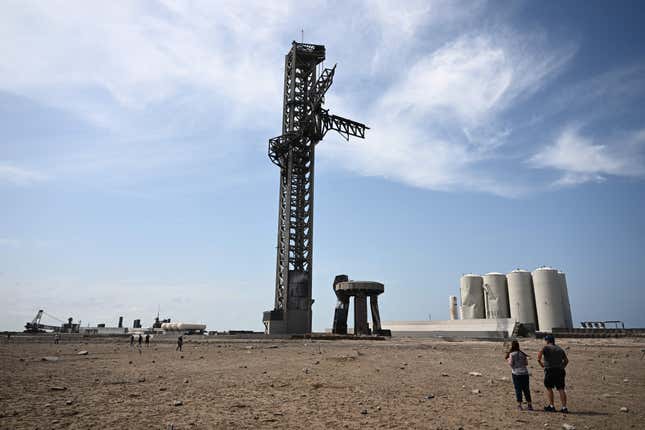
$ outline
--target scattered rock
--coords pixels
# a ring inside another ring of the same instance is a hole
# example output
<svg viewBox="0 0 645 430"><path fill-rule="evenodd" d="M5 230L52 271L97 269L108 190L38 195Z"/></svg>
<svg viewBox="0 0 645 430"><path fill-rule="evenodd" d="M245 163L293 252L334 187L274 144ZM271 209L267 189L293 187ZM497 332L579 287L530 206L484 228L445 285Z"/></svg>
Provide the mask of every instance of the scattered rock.
<svg viewBox="0 0 645 430"><path fill-rule="evenodd" d="M382 409L381 406L377 406L376 409L376 410L380 411Z"/></svg>
<svg viewBox="0 0 645 430"><path fill-rule="evenodd" d="M502 380L500 381L507 381L510 379L506 376L504 376L498 379Z"/></svg>
<svg viewBox="0 0 645 430"><path fill-rule="evenodd" d="M478 389L474 389L470 391L474 394L479 394L482 392Z"/></svg>
<svg viewBox="0 0 645 430"><path fill-rule="evenodd" d="M620 412L624 412L626 413L630 410L626 407L621 407L620 410Z"/></svg>
<svg viewBox="0 0 645 430"><path fill-rule="evenodd" d="M184 383L188 384L189 383L189 379L185 379L184 382Z"/></svg>
<svg viewBox="0 0 645 430"><path fill-rule="evenodd" d="M361 412L361 414L365 415L369 414L368 413L367 409L363 409Z"/></svg>
<svg viewBox="0 0 645 430"><path fill-rule="evenodd" d="M128 364L133 364L133 362L131 361L129 361Z"/></svg>
<svg viewBox="0 0 645 430"><path fill-rule="evenodd" d="M436 397L432 394L429 394L424 398L428 400L435 398Z"/></svg>
<svg viewBox="0 0 645 430"><path fill-rule="evenodd" d="M184 403L180 400L176 400L173 402L173 406L182 406L183 404Z"/></svg>
<svg viewBox="0 0 645 430"><path fill-rule="evenodd" d="M623 379L624 384L625 383L628 383L630 381L628 380L630 379L627 378Z"/></svg>
<svg viewBox="0 0 645 430"><path fill-rule="evenodd" d="M154 364L155 362L155 360L150 361Z"/></svg>
<svg viewBox="0 0 645 430"><path fill-rule="evenodd" d="M142 383L146 381L145 377L140 377L139 379L138 377L138 382Z"/></svg>
<svg viewBox="0 0 645 430"><path fill-rule="evenodd" d="M472 372L467 373L471 376L482 376L482 374L481 373L472 371Z"/></svg>
<svg viewBox="0 0 645 430"><path fill-rule="evenodd" d="M60 359L59 357L55 356L46 356L41 358L42 361L55 362L59 361Z"/></svg>
<svg viewBox="0 0 645 430"><path fill-rule="evenodd" d="M306 375L307 374L309 373L309 369L308 368L304 368L303 371Z"/></svg>
<svg viewBox="0 0 645 430"><path fill-rule="evenodd" d="M182 355L181 354L180 359L183 359L185 357Z"/></svg>
<svg viewBox="0 0 645 430"><path fill-rule="evenodd" d="M160 386L159 391L165 391L168 389L165 387L161 387Z"/></svg>
<svg viewBox="0 0 645 430"><path fill-rule="evenodd" d="M316 365L320 364L320 361L318 360L316 360L314 364Z"/></svg>
<svg viewBox="0 0 645 430"><path fill-rule="evenodd" d="M441 373L441 376L443 377L447 377L450 375L446 373Z"/></svg>
<svg viewBox="0 0 645 430"><path fill-rule="evenodd" d="M51 389L49 390L54 391L65 391L67 388L63 386L53 386L49 388Z"/></svg>
<svg viewBox="0 0 645 430"><path fill-rule="evenodd" d="M88 351L84 350L80 350L82 351L77 352L77 355L88 355Z"/></svg>
<svg viewBox="0 0 645 430"><path fill-rule="evenodd" d="M66 403L66 405L72 405L73 403L73 401L71 400L67 400Z"/></svg>
<svg viewBox="0 0 645 430"><path fill-rule="evenodd" d="M575 430L576 428L575 426L567 423L563 423L562 426L563 429L566 430Z"/></svg>
<svg viewBox="0 0 645 430"><path fill-rule="evenodd" d="M204 359L204 356L200 356L199 359Z"/></svg>

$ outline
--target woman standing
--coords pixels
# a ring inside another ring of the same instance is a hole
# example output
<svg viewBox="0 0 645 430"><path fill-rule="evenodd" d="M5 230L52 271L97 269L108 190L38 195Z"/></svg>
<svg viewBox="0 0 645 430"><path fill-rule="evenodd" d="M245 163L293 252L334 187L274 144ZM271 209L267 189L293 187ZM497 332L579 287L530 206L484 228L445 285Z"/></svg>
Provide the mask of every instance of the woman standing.
<svg viewBox="0 0 645 430"><path fill-rule="evenodd" d="M506 354L506 359L512 370L512 378L516 395L516 399L518 403L518 409L522 411L522 393L526 401L528 410L533 410L529 385L528 358L524 352L520 350L519 343L518 341L514 340L511 345L511 349Z"/></svg>

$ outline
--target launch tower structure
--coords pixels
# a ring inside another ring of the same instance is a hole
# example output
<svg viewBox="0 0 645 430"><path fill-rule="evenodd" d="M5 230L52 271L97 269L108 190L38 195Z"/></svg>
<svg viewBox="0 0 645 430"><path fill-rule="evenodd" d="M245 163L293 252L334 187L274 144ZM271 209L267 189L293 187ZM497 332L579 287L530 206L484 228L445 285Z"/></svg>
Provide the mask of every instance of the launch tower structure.
<svg viewBox="0 0 645 430"><path fill-rule="evenodd" d="M318 75L319 66L325 59L325 46L294 42L285 59L282 135L269 140L268 156L280 169L279 205L274 309L263 313L263 320L267 334L302 334L311 332L312 314L312 271L315 147L323 138L329 130L335 130L347 139L351 136L363 138L368 127L363 124L331 114L322 107L325 94L332 84L336 67L323 69Z"/></svg>

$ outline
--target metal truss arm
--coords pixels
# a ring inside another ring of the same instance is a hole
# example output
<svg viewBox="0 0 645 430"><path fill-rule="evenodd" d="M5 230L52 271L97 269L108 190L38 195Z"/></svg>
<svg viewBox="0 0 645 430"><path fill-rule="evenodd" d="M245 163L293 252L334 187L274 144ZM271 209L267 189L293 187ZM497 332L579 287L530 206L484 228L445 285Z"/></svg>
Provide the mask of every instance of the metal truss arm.
<svg viewBox="0 0 645 430"><path fill-rule="evenodd" d="M322 125L322 133L323 137L329 130L335 130L348 141L350 136L353 136L361 138L365 138L365 131L370 128L361 123L335 115L329 115L327 110L321 110L320 114Z"/></svg>
<svg viewBox="0 0 645 430"><path fill-rule="evenodd" d="M327 91L333 83L333 78L335 73L336 65L331 69L325 68L318 79L313 89L310 101L312 108L316 109L315 108L321 101Z"/></svg>

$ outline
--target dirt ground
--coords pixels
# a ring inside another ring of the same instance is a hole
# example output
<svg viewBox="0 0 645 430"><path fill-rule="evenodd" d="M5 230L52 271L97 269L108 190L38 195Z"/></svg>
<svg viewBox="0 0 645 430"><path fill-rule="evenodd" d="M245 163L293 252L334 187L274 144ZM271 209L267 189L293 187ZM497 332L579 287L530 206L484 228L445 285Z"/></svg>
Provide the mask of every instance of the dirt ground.
<svg viewBox="0 0 645 430"><path fill-rule="evenodd" d="M642 357L645 339L579 340L563 339L557 343L566 348L570 359L567 378L570 414L517 411L509 369L503 359L504 343L394 338L386 341L240 340L189 338L180 354L171 339L154 339L151 347L140 352L130 349L127 340L114 339L52 342L26 342L16 338L0 343L0 429L113 429L289 428L326 429L346 428L495 429L561 429L566 422L578 429L645 429L645 361ZM537 409L545 404L541 368L532 360L531 389ZM533 358L542 342L527 339L520 345ZM43 361L46 356L58 357L58 361ZM81 350L89 351L87 355L76 355Z"/></svg>

